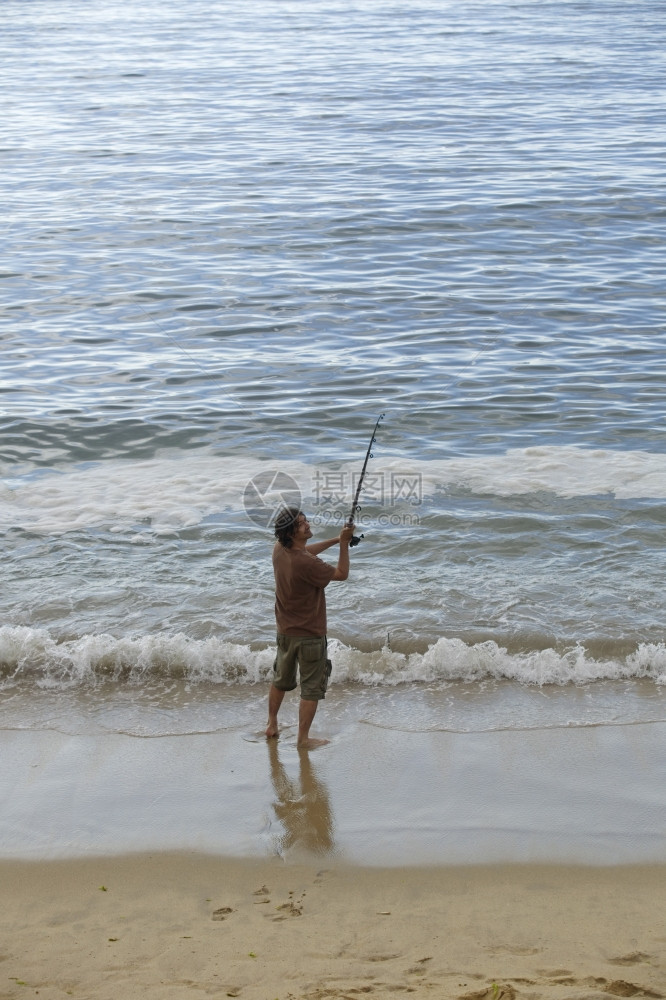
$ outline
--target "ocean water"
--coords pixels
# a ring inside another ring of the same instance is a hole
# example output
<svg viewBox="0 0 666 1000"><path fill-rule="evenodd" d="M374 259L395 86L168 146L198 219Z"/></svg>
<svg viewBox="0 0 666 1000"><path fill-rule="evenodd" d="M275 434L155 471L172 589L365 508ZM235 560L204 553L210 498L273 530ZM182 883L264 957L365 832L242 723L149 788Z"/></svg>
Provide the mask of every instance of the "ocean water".
<svg viewBox="0 0 666 1000"><path fill-rule="evenodd" d="M356 720L402 729L482 730L652 722L666 718L666 651L663 541L666 526L665 391L666 33L663 4L645 0L395 0L164 0L137 5L125 0L4 1L1 16L0 75L3 91L1 267L0 727L156 734L251 728L261 718L274 641L270 516L282 498L298 500L311 517L317 539L335 536L347 515L373 427L381 414L357 521L365 538L353 551L350 580L327 589L334 672L327 706L330 727Z"/></svg>

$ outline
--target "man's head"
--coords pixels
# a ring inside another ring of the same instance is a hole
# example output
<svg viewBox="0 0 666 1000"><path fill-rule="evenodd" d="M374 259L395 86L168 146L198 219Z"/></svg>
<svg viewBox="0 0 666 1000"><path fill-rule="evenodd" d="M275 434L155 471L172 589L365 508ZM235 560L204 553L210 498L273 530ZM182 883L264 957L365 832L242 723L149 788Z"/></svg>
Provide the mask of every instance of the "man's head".
<svg viewBox="0 0 666 1000"><path fill-rule="evenodd" d="M279 513L275 521L275 538L286 548L292 548L295 539L304 542L312 536L308 521L302 511L295 507L285 507Z"/></svg>

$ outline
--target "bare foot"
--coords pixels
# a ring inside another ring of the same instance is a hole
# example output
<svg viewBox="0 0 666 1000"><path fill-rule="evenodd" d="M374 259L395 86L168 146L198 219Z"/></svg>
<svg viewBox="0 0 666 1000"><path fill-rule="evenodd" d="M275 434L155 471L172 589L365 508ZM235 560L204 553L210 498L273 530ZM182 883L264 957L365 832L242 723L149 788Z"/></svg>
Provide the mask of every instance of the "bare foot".
<svg viewBox="0 0 666 1000"><path fill-rule="evenodd" d="M276 738L279 733L277 723L274 724L269 722L265 732L266 738Z"/></svg>
<svg viewBox="0 0 666 1000"><path fill-rule="evenodd" d="M310 737L296 744L298 749L306 749L308 750L315 749L321 746L326 745L331 741L325 739L311 738Z"/></svg>

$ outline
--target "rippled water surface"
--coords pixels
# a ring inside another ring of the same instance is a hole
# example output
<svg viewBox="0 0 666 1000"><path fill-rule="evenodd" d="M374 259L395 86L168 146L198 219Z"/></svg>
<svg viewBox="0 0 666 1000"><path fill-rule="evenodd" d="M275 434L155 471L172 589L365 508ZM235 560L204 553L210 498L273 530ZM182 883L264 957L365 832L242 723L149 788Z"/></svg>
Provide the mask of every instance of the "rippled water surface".
<svg viewBox="0 0 666 1000"><path fill-rule="evenodd" d="M351 581L329 593L330 631L351 652L341 675L352 683L367 677L366 654L377 653L376 677L393 684L396 656L421 655L438 640L463 642L466 652L441 647L430 664L411 661L411 680L492 675L532 683L664 676L663 532L666 521L664 280L666 23L661 2L520 0L376 2L372 0L54 2L4 0L0 41L0 79L4 88L2 186L0 524L3 540L0 642L3 681L60 684L126 671L136 679L148 661L195 678L264 674L273 627L269 529L243 503L247 482L280 470L294 479L322 537L332 534L348 509L372 427L385 411L373 454Z"/></svg>

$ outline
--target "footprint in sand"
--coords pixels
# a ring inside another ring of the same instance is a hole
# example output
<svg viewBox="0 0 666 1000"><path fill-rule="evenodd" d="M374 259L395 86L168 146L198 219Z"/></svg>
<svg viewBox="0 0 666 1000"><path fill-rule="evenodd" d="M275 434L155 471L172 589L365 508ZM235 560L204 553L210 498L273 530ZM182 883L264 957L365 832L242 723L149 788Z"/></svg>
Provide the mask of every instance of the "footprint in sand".
<svg viewBox="0 0 666 1000"><path fill-rule="evenodd" d="M613 965L626 966L651 961L651 955L637 951L626 955L608 959L608 963Z"/></svg>
<svg viewBox="0 0 666 1000"><path fill-rule="evenodd" d="M604 987L604 991L614 996L623 997L637 997L662 998L663 994L657 992L628 982L623 980L614 980Z"/></svg>
<svg viewBox="0 0 666 1000"><path fill-rule="evenodd" d="M428 963L432 961L432 956L427 956L416 961L415 964L406 970L407 974L413 974L424 975L426 970L425 967Z"/></svg>
<svg viewBox="0 0 666 1000"><path fill-rule="evenodd" d="M515 1000L516 996L516 991L510 984L494 983L492 985L483 990L467 993L458 998L460 1000Z"/></svg>
<svg viewBox="0 0 666 1000"><path fill-rule="evenodd" d="M303 910L303 902L306 895L306 891L302 891L299 898L295 900L295 892L292 890L288 890L288 898L286 902L275 907L277 911L277 915L270 913L263 913L264 917L273 921L280 921L292 917L302 916ZM255 895L261 895L268 892L267 886L262 886L260 890L256 890ZM264 901L269 902L269 900L260 899L260 903Z"/></svg>
<svg viewBox="0 0 666 1000"><path fill-rule="evenodd" d="M234 912L233 908L229 907L222 907L215 910L212 915L212 921L221 921L225 919L230 913Z"/></svg>
<svg viewBox="0 0 666 1000"><path fill-rule="evenodd" d="M500 945L488 946L488 950L491 955L497 955L503 953L519 956L528 956L538 954L540 950L539 948L526 946Z"/></svg>
<svg viewBox="0 0 666 1000"><path fill-rule="evenodd" d="M289 901L276 907L278 915L274 916L271 914L264 914L265 917L274 921L280 921L292 917L301 916L303 911L301 906L295 904L291 901Z"/></svg>

